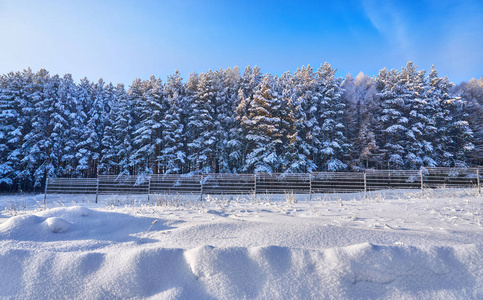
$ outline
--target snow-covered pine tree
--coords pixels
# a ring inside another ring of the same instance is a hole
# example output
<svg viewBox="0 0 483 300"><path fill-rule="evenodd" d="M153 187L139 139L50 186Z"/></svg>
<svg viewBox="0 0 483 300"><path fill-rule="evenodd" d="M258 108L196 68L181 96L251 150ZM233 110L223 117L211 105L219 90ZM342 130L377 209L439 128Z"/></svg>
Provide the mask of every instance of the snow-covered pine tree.
<svg viewBox="0 0 483 300"><path fill-rule="evenodd" d="M139 121L136 125L134 133L134 143L136 150L132 157L139 178L139 182L143 182L146 176L159 173L160 170L159 161L161 155L162 139L162 125L161 121L166 111L166 106L164 94L164 86L160 79L152 76L149 81L145 81L135 80L129 92L133 102L135 102Z"/></svg>
<svg viewBox="0 0 483 300"><path fill-rule="evenodd" d="M55 122L55 108L57 99L56 90L56 84L58 87L58 75L55 79L51 79L50 75L44 68L35 74L34 79L33 89L28 97L31 97L33 106L33 112L31 120L32 128L25 136L22 147L24 150L25 155L22 160L23 168L23 174L29 175L33 183L34 187L40 188L44 183L46 178L56 176L55 171L55 166L58 158L54 156L56 151L52 148L58 146L53 144L52 137L56 135L53 131Z"/></svg>
<svg viewBox="0 0 483 300"><path fill-rule="evenodd" d="M416 66L411 62L408 62L405 68L403 68L400 74L400 82L401 88L408 111L407 119L410 120L407 125L406 138L407 143L405 147L407 153L405 159L405 167L409 169L419 169L422 165L431 166L437 165L431 156L433 149L430 133L432 126L431 116L434 114L434 110L430 104L426 101L425 96L426 85L425 80L425 70L418 71Z"/></svg>
<svg viewBox="0 0 483 300"><path fill-rule="evenodd" d="M119 172L118 168L119 160L116 151L116 146L118 143L115 129L116 119L120 112L120 105L116 89L111 82L105 88L105 95L109 108L109 113L104 118L104 133L101 142L101 156L99 162L99 174L118 174Z"/></svg>
<svg viewBox="0 0 483 300"><path fill-rule="evenodd" d="M77 162L76 171L84 177L88 177L90 174L89 170L93 162L92 157L92 149L98 147L95 143L97 138L95 131L93 119L98 114L93 109L93 92L94 86L86 77L82 78L78 87L78 92L79 100L83 108L82 111L85 118L83 118L82 133L76 151L76 158ZM95 116L91 115L95 113Z"/></svg>
<svg viewBox="0 0 483 300"><path fill-rule="evenodd" d="M13 163L9 158L10 154L15 150L15 142L19 138L14 136L14 141L10 139L11 132L14 132L17 126L16 120L19 115L19 109L16 109L14 102L15 97L13 89L10 89L10 85L6 76L2 75L0 78L0 187L6 189L7 187L12 188L14 181L12 177L14 172Z"/></svg>
<svg viewBox="0 0 483 300"><path fill-rule="evenodd" d="M248 117L251 104L251 100L256 87L258 86L261 81L262 76L259 68L256 65L253 69L247 65L242 76L240 79L240 86L237 92L237 97L234 111L235 121L231 139L229 143L231 147L230 153L230 157L236 166L233 170L234 173L246 171L246 158L251 149L250 143L247 138L249 126L243 125L244 119Z"/></svg>
<svg viewBox="0 0 483 300"><path fill-rule="evenodd" d="M133 143L133 138L134 128L137 121L135 106L136 104L128 94L123 84L119 84L116 86L117 106L118 113L115 118L113 132L114 130L115 142L114 147L115 155L118 165L117 170L119 175L127 175L135 173L134 164L131 158L132 158L134 152Z"/></svg>
<svg viewBox="0 0 483 300"><path fill-rule="evenodd" d="M60 81L58 88L55 114L54 119L56 123L54 127L55 142L59 158L59 169L56 176L79 176L76 172L77 161L75 157L78 142L82 134L82 128L85 117L83 113L82 108L77 92L78 90L70 74L66 74Z"/></svg>
<svg viewBox="0 0 483 300"><path fill-rule="evenodd" d="M262 80L255 90L248 109L247 115L242 117L241 124L247 133L246 137L248 144L248 153L245 163L244 170L257 173L262 172L270 173L277 172L281 166L281 162L280 153L276 153L281 141L281 134L279 130L280 122L279 115L275 112L280 101L279 96L274 90L275 84L275 80L268 72L263 76Z"/></svg>
<svg viewBox="0 0 483 300"><path fill-rule="evenodd" d="M150 104L146 98L150 88L149 82L141 80L140 78L136 78L131 85L128 91L130 102L134 103L136 121L134 124L134 130L132 135L133 141L133 151L130 159L134 169L134 174L140 175L141 183L144 182L144 175L150 176L153 172L154 160L153 154L155 149L152 146L152 130L151 126L143 124L145 122L150 124L148 116L150 108L149 109ZM147 118L148 120L143 120L143 118Z"/></svg>
<svg viewBox="0 0 483 300"><path fill-rule="evenodd" d="M374 114L377 110L377 107L375 86L372 78L360 72L355 79L349 73L342 84L344 90L343 97L343 101L345 105L344 111L346 135L351 145L349 165L352 170L359 170L371 167L378 167L378 149L374 131L376 127Z"/></svg>
<svg viewBox="0 0 483 300"><path fill-rule="evenodd" d="M32 95L35 91L37 87L35 80L36 75L29 68L20 73L16 72L13 85L9 86L15 91L15 102L18 106L20 114L16 120L15 132L10 133L19 138L13 138L9 141L14 141L16 145L13 152L8 157L9 161L13 163L15 177L19 179L19 190L31 190L33 185L32 175L26 167L26 161L24 160L27 150L24 146L27 134L31 132L33 127L32 120L36 112L34 105L35 105Z"/></svg>
<svg viewBox="0 0 483 300"><path fill-rule="evenodd" d="M404 147L400 142L406 135L407 127L409 120L405 115L407 110L405 101L400 95L398 88L398 78L399 74L394 70L389 71L385 68L380 70L376 80L377 95L381 104L381 109L377 116L381 126L380 143L382 145L384 155L382 164L389 169L400 169L404 168L404 163L405 151Z"/></svg>
<svg viewBox="0 0 483 300"><path fill-rule="evenodd" d="M388 73L385 69L381 71L377 79L378 92L381 102L382 111L380 115L380 120L383 132L384 149L386 153L385 162L389 168L402 169L417 169L422 165L432 166L436 165L436 161L432 157L433 148L431 134L434 122L432 116L435 111L433 105L435 101L427 101L427 84L424 75L425 71L417 71L417 67L411 62L407 62L409 63L399 72L393 70Z"/></svg>
<svg viewBox="0 0 483 300"><path fill-rule="evenodd" d="M425 96L428 108L432 111L430 127L429 125L424 134L431 140L432 146L432 152L430 156L436 166L450 166L452 163L452 154L447 151L448 147L451 142L451 138L447 134L449 122L452 118L446 101L450 100L448 92L445 87L443 79L439 77L436 70L433 65L430 72L426 80L427 84Z"/></svg>
<svg viewBox="0 0 483 300"><path fill-rule="evenodd" d="M341 86L343 89L342 100L345 106L344 109L344 121L346 129L345 135L349 141L353 141L357 135L359 129L362 122L361 106L362 98L358 91L356 86L355 79L350 72L348 73L343 81L342 80Z"/></svg>
<svg viewBox="0 0 483 300"><path fill-rule="evenodd" d="M214 134L216 142L215 151L216 162L215 167L215 172L227 173L232 171L232 159L230 158L230 154L237 150L235 145L229 141L234 141L235 133L232 129L235 127L235 118L234 111L237 99L237 94L240 84L240 78L239 71L236 67L235 69L220 70L214 73L215 81L215 90L214 121L215 130Z"/></svg>
<svg viewBox="0 0 483 300"><path fill-rule="evenodd" d="M316 83L315 74L311 66L303 67L296 70L293 83L294 87L295 99L292 106L296 127L296 153L297 155L295 165L291 166L292 170L311 172L317 170L317 166L314 161L316 159L315 155L317 151L316 145L320 145L318 138L320 136L321 128L318 117L319 113L318 98L315 92Z"/></svg>
<svg viewBox="0 0 483 300"><path fill-rule="evenodd" d="M177 71L172 75L168 76L168 79L165 85L165 96L167 101L168 107L163 119L162 124L164 129L163 136L163 147L161 158L160 160L164 168L164 173L168 174L172 173L177 174L182 173L186 168L186 153L187 149L186 138L187 112L186 108L188 102L187 97L188 97L185 85L183 83L179 71Z"/></svg>
<svg viewBox="0 0 483 300"><path fill-rule="evenodd" d="M343 123L344 110L344 105L342 102L342 89L340 80L335 78L336 69L333 69L327 62L320 66L316 73L316 85L315 89L318 100L318 109L320 113L318 122L321 128L317 138L320 143L320 148L315 155L319 157L319 169L330 171L339 171L347 168L347 164L343 163L346 150L350 147L344 134L345 130Z"/></svg>
<svg viewBox="0 0 483 300"><path fill-rule="evenodd" d="M235 68L225 70L223 81L223 93L226 98L226 111L227 119L223 121L226 133L225 148L224 153L226 156L225 160L228 168L226 172L238 173L242 165L241 160L241 155L243 147L242 137L240 135L240 127L236 115L236 109L239 104L240 97L239 99L238 93L241 87L241 77L239 67L233 67Z"/></svg>
<svg viewBox="0 0 483 300"><path fill-rule="evenodd" d="M225 173L230 171L227 147L228 139L228 130L227 126L230 126L230 112L228 112L230 104L228 95L227 95L224 84L225 78L225 71L221 69L220 70L213 72L213 91L214 95L213 110L213 135L215 142L213 154L213 164L212 170L216 173L222 172Z"/></svg>
<svg viewBox="0 0 483 300"><path fill-rule="evenodd" d="M67 161L72 161L75 153L75 149L71 148L70 145L76 145L72 141L73 138L70 134L71 127L69 123L69 119L74 108L71 108L72 98L68 91L64 89L63 80L57 75L53 75L50 80L50 85L52 90L53 106L53 110L51 114L50 126L52 127L52 132L50 136L51 143L50 162L53 169L50 176L60 177L68 175L70 169L67 165Z"/></svg>
<svg viewBox="0 0 483 300"><path fill-rule="evenodd" d="M281 143L277 145L277 152L280 158L280 164L279 171L281 172L292 173L307 171L307 156L303 153L299 153L299 146L301 139L298 135L297 128L299 124L303 123L303 120L297 118L296 112L297 102L294 83L294 78L291 73L286 72L277 79L275 88L278 99L273 107L275 115L279 120L278 128L280 135Z"/></svg>
<svg viewBox="0 0 483 300"><path fill-rule="evenodd" d="M216 169L215 156L215 148L216 144L214 132L215 123L214 125L214 106L216 102L216 91L214 74L210 69L207 73L202 73L199 77L196 75L190 75L189 83L197 83L188 85L192 95L189 99L191 100L190 109L190 114L188 118L187 130L190 140L187 145L189 152L188 158L190 162L191 172L200 173L211 173Z"/></svg>
<svg viewBox="0 0 483 300"><path fill-rule="evenodd" d="M91 109L88 115L87 129L91 133L90 138L92 139L91 148L92 157L91 158L92 162L89 169L91 177L95 176L98 172L98 165L101 155L102 150L102 146L101 142L104 134L105 120L108 114L110 108L108 102L109 98L107 98L105 92L105 88L106 84L101 77L93 87L93 96L92 94L93 101Z"/></svg>
<svg viewBox="0 0 483 300"><path fill-rule="evenodd" d="M467 82L463 82L459 87L460 91L459 92L462 99L464 99L465 104L464 108L467 115L470 127L473 132L473 139L474 149L468 153L468 157L472 160L472 162L479 165L483 165L483 76L479 79L472 79Z"/></svg>
<svg viewBox="0 0 483 300"><path fill-rule="evenodd" d="M451 158L447 160L445 164L448 165L458 167L466 167L468 160L468 154L474 150L474 146L473 142L474 136L468 121L469 116L465 107L467 104L466 99L459 97L453 97L451 93L454 84L448 81L450 80L446 77L441 81L440 85L442 97L442 103L444 108L448 110L451 117L447 118L448 125L446 134L450 137L450 142L447 146L447 151L452 154Z"/></svg>
<svg viewBox="0 0 483 300"><path fill-rule="evenodd" d="M19 115L20 109L16 108L15 101L15 92L11 86L10 77L13 77L14 73L8 73L10 74L0 76L0 187L4 189L12 189L14 182L14 170L13 163L8 156L15 150L15 144L19 137L17 134L13 134L13 139L11 138L12 134L18 126L16 121Z"/></svg>
<svg viewBox="0 0 483 300"><path fill-rule="evenodd" d="M31 130L31 119L33 112L33 106L32 99L29 95L33 86L33 79L34 75L29 68L23 72L9 73L0 78L0 186L5 187L12 191L18 190L29 189L30 185L29 180L31 175L23 171L22 160L24 156L24 150L22 147L25 135Z"/></svg>
<svg viewBox="0 0 483 300"><path fill-rule="evenodd" d="M262 80L263 75L261 72L259 67L255 66L252 68L249 66L245 67L244 72L241 78L240 89L242 90L243 96L243 97L248 98L252 98L256 88Z"/></svg>

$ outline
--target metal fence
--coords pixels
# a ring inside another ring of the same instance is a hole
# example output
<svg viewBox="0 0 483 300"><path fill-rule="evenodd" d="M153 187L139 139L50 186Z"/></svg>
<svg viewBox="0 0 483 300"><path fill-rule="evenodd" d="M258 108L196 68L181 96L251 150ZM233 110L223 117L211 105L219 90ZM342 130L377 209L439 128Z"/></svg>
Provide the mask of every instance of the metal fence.
<svg viewBox="0 0 483 300"><path fill-rule="evenodd" d="M47 194L96 194L96 202L99 194L147 194L149 200L149 195L156 194L199 194L202 200L204 194L281 194L285 193L304 194L364 192L385 189L411 189L476 187L481 194L481 186L480 182L482 175L479 168L423 168L419 170L367 170L363 172L324 172L302 173L286 173L228 174L159 174L148 176L122 175L100 175L96 178L47 178L44 201Z"/></svg>

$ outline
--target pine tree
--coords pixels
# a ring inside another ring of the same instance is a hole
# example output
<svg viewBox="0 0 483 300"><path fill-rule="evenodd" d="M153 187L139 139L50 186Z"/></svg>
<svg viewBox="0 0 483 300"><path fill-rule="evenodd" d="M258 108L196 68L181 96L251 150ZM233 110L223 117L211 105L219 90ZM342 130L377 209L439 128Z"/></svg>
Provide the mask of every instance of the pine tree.
<svg viewBox="0 0 483 300"><path fill-rule="evenodd" d="M33 83L33 74L29 68L23 72L11 73L4 76L0 77L0 186L8 187L11 190L16 190L15 184L19 183L19 189L29 189L27 173L22 172L22 161L24 154L22 147L24 141L24 137L31 129L31 119L33 111L33 105L29 96L30 91Z"/></svg>
<svg viewBox="0 0 483 300"><path fill-rule="evenodd" d="M344 91L342 99L345 105L344 112L344 123L346 130L346 135L351 145L349 164L352 170L359 170L371 167L376 167L379 160L378 153L375 130L377 126L375 122L374 115L378 107L375 95L375 86L372 78L360 72L355 79L349 73L346 77L342 84Z"/></svg>
<svg viewBox="0 0 483 300"><path fill-rule="evenodd" d="M275 115L279 120L278 130L280 134L281 142L277 146L277 152L280 158L280 164L279 171L282 172L293 173L307 171L307 158L305 154L298 151L300 148L298 147L301 139L298 135L297 128L303 121L296 118L296 106L297 106L295 89L293 84L294 80L293 76L289 72L285 72L281 77L277 79L275 88L278 100L275 103L275 107L273 107Z"/></svg>
<svg viewBox="0 0 483 300"><path fill-rule="evenodd" d="M468 156L475 164L483 165L483 77L478 80L474 78L467 82L462 83L458 88L460 89L459 93L465 104L464 109L465 113L468 115L467 119L473 134L473 139L474 149L468 152Z"/></svg>
<svg viewBox="0 0 483 300"><path fill-rule="evenodd" d="M109 107L109 112L104 119L104 133L101 142L101 156L99 162L99 174L117 174L119 161L116 151L116 147L118 143L117 139L121 137L116 136L116 119L120 112L120 103L118 97L117 90L110 82L105 88L106 101Z"/></svg>
<svg viewBox="0 0 483 300"><path fill-rule="evenodd" d="M316 94L319 100L318 104L320 113L318 122L321 126L317 139L320 144L320 149L314 154L320 157L320 166L323 170L334 171L344 170L347 166L344 162L344 155L349 146L344 134L345 128L343 124L344 108L342 101L342 90L340 86L340 80L335 78L335 74L336 70L331 67L328 63L324 63L317 71L316 82Z"/></svg>
<svg viewBox="0 0 483 300"><path fill-rule="evenodd" d="M93 84L86 78L82 78L78 89L79 100L83 108L82 111L83 118L82 130L82 134L77 145L76 154L77 165L76 170L85 177L91 175L89 171L93 162L92 157L92 149L97 147L96 143L97 135L95 131L93 119L98 115L93 108Z"/></svg>
<svg viewBox="0 0 483 300"><path fill-rule="evenodd" d="M400 74L394 70L389 71L382 69L379 73L377 79L378 96L381 102L381 111L379 115L379 120L381 124L382 133L381 138L385 154L383 163L389 168L399 169L403 169L405 164L406 146L407 146L406 137L407 128L409 121L407 117L408 113L408 108L401 90L405 88L400 85L405 83L400 80Z"/></svg>
<svg viewBox="0 0 483 300"><path fill-rule="evenodd" d="M133 143L133 135L137 118L135 112L135 103L128 94L123 84L118 84L116 88L116 93L118 101L117 110L118 108L118 113L115 118L114 125L115 145L114 143L115 156L118 163L118 167L119 175L127 175L135 173L134 166L134 162L131 160L134 152Z"/></svg>
<svg viewBox="0 0 483 300"><path fill-rule="evenodd" d="M11 140L10 136L12 132L14 132L16 128L16 120L19 116L18 109L16 109L14 102L15 97L14 92L9 85L8 80L5 76L1 76L0 79L0 186L7 187L13 185L13 179L11 178L14 172L13 163L9 158L10 154L15 150L15 142L18 138L18 136Z"/></svg>
<svg viewBox="0 0 483 300"><path fill-rule="evenodd" d="M236 162L232 153L237 152L240 148L238 137L235 130L236 122L235 110L238 100L237 94L240 87L240 76L238 68L221 70L214 73L215 77L215 92L214 121L215 131L214 135L216 140L215 154L216 160L215 172L227 173L237 169L237 167L233 168Z"/></svg>
<svg viewBox="0 0 483 300"><path fill-rule="evenodd" d="M409 111L406 117L410 121L407 125L406 137L407 141L405 148L407 152L406 157L406 168L411 169L418 169L425 164L429 166L435 166L435 161L430 157L433 150L430 138L424 132L428 132L431 125L431 118L427 115L431 116L433 112L424 97L426 87L424 79L425 71L418 71L416 66L412 62L408 62L407 66L403 68L400 74L401 85L403 89L404 97L405 102Z"/></svg>
<svg viewBox="0 0 483 300"><path fill-rule="evenodd" d="M202 73L199 77L195 86L196 90L190 98L191 102L190 109L191 113L188 118L187 131L190 136L190 140L187 145L189 150L189 158L191 166L191 171L199 173L211 173L216 169L215 156L215 149L214 120L214 106L216 102L216 94L214 78L214 74L211 70L206 73ZM191 75L190 80L196 80L195 78L191 79Z"/></svg>
<svg viewBox="0 0 483 300"><path fill-rule="evenodd" d="M451 159L452 163L446 162L446 164L457 167L467 167L468 156L474 149L474 145L472 142L474 137L468 121L468 114L465 110L466 100L459 97L447 97L450 98L443 101L444 105L449 111L450 118L448 118L449 124L447 134L450 137L451 141L448 147L448 152L452 154ZM453 85L447 78L443 78L443 90L451 90Z"/></svg>
<svg viewBox="0 0 483 300"><path fill-rule="evenodd" d="M244 170L257 173L260 172L273 173L280 169L281 165L280 153L276 152L281 142L281 134L279 130L280 120L278 116L275 112L279 101L279 95L274 91L275 79L268 73L264 75L262 80L255 90L254 94L247 112L247 115L242 117L241 123L247 133L246 138L248 142L248 153L245 164Z"/></svg>
<svg viewBox="0 0 483 300"><path fill-rule="evenodd" d="M22 160L24 176L29 176L35 187L41 187L47 177L56 177L55 164L57 163L56 150L57 145L53 143L52 137L56 135L54 132L55 114L57 98L55 89L58 82L57 78L51 79L50 75L44 68L34 75L33 89L29 96L32 100L33 108L33 112L31 120L32 124L32 129L25 136L22 147L24 150L25 155Z"/></svg>
<svg viewBox="0 0 483 300"><path fill-rule="evenodd" d="M318 139L321 129L319 122L319 113L318 98L315 92L316 83L315 74L311 66L299 68L294 74L294 88L295 98L291 106L294 114L296 135L295 142L296 146L296 159L295 164L289 168L294 171L302 171L311 172L317 170L317 166L314 161L316 160L317 145L320 144Z"/></svg>
<svg viewBox="0 0 483 300"><path fill-rule="evenodd" d="M78 89L70 74L66 74L61 80L58 92L59 106L62 107L59 117L64 120L60 125L64 125L63 128L58 126L58 131L61 138L61 148L62 154L60 160L63 174L59 174L59 176L67 175L76 177L80 175L76 172L77 164L76 154L77 146L81 138L83 131L83 124L86 117L82 109L82 104L79 99Z"/></svg>
<svg viewBox="0 0 483 300"><path fill-rule="evenodd" d="M246 119L249 114L249 110L251 106L251 100L256 87L260 84L262 76L259 68L255 66L253 69L249 66L245 68L243 75L240 79L240 86L237 92L237 97L234 106L234 129L232 130L231 139L229 142L231 148L230 153L230 157L234 163L235 167L233 169L234 173L242 172L246 171L246 159L248 154L251 150L250 142L247 140L249 126L244 125L244 118Z"/></svg>
<svg viewBox="0 0 483 300"><path fill-rule="evenodd" d="M225 134L223 155L225 164L224 162L219 165L224 165L225 172L229 172L238 173L241 167L241 154L243 147L242 137L240 135L240 127L238 121L237 123L236 109L239 104L240 97L239 99L238 93L241 87L241 77L239 68L237 67L232 69L228 69L224 72L223 83L223 93L226 98L224 101L226 104L223 115L219 115L218 118L222 127L224 127Z"/></svg>
<svg viewBox="0 0 483 300"><path fill-rule="evenodd" d="M165 93L168 105L167 111L162 121L164 130L163 139L163 144L164 146L161 157L161 161L165 168L164 172L167 174L173 173L178 174L183 172L186 162L186 120L187 116L186 106L188 102L186 88L182 82L182 78L177 70L173 75L168 76L168 80L165 86Z"/></svg>
<svg viewBox="0 0 483 300"><path fill-rule="evenodd" d="M70 136L70 131L71 127L69 123L69 118L71 114L71 99L69 94L63 87L62 80L58 75L54 75L50 80L53 86L52 96L54 99L54 108L51 114L50 124L52 127L52 132L50 135L50 139L52 144L50 154L50 161L52 170L50 176L60 177L65 176L69 173L70 169L66 167L66 160L71 160L74 156L74 150L68 146L73 144L72 142L73 137Z"/></svg>
<svg viewBox="0 0 483 300"><path fill-rule="evenodd" d="M159 173L159 160L161 155L160 150L162 146L162 126L161 121L166 111L166 107L164 93L164 87L160 79L156 79L153 75L149 81L144 81L136 80L131 87L129 93L134 103L136 103L137 114L139 118L139 122L136 125L134 133L134 142L136 150L133 154L132 159L135 165L140 183L147 176Z"/></svg>

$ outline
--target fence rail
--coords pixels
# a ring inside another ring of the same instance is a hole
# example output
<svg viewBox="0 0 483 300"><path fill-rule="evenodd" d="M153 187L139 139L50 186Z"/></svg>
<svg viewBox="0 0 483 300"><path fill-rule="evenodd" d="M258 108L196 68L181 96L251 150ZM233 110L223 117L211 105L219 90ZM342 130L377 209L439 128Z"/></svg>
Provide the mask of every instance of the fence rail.
<svg viewBox="0 0 483 300"><path fill-rule="evenodd" d="M423 168L419 170L367 170L363 172L324 172L302 173L286 173L228 174L186 174L182 175L174 174L159 174L148 176L122 175L100 175L96 178L47 178L44 200L48 194L96 194L96 202L98 194L147 194L149 200L149 195L166 193L193 194L199 194L202 199L205 194L260 194L264 193L273 194L290 192L297 194L364 192L385 189L417 189L449 187L476 187L481 194L481 175L480 168Z"/></svg>

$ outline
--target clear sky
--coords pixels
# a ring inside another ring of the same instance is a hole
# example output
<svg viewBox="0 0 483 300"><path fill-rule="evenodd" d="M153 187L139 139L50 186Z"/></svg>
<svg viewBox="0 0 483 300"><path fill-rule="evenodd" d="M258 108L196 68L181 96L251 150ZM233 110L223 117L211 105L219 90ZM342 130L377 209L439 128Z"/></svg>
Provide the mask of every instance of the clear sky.
<svg viewBox="0 0 483 300"><path fill-rule="evenodd" d="M40 1L0 0L0 75L30 67L35 71L43 67L53 74L71 73L76 81L85 76L94 82L101 77L107 82L130 84L137 77L147 80L152 74L163 79L178 69L186 79L189 73L236 66L243 67L258 65L263 72L278 74L309 64L316 68L327 60L343 76L349 72L356 75L359 71L373 76L383 67L400 69L410 60L427 71L433 63L441 76L448 76L454 83L483 76L483 0L460 0L396 1L388 0L304 1L222 0L96 1Z"/></svg>

